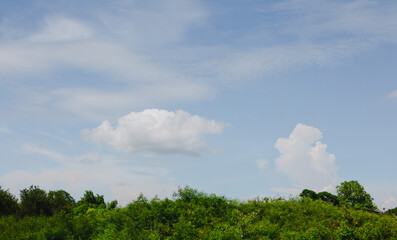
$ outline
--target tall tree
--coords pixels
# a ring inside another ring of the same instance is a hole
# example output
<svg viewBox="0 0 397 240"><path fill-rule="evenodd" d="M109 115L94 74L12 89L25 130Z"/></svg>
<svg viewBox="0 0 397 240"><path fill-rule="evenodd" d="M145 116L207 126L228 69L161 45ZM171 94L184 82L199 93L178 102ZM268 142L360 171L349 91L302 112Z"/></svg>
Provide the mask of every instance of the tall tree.
<svg viewBox="0 0 397 240"><path fill-rule="evenodd" d="M49 202L51 206L52 213L56 213L62 211L62 210L67 211L69 211L75 203L75 201L73 197L67 192L63 190L58 190L56 191L50 191L48 192L48 196Z"/></svg>
<svg viewBox="0 0 397 240"><path fill-rule="evenodd" d="M39 186L35 186L31 185L28 189L24 189L20 191L20 195L21 205L20 204L22 216L23 215L28 215L33 216L42 215L46 215L48 216L52 214L52 211L50 202L46 192L38 187Z"/></svg>
<svg viewBox="0 0 397 240"><path fill-rule="evenodd" d="M7 215L16 214L18 210L18 202L16 197L7 190L1 189L1 186L0 189L0 217L3 216Z"/></svg>
<svg viewBox="0 0 397 240"><path fill-rule="evenodd" d="M373 198L371 197L369 193L366 192L363 186L358 183L358 181L345 181L340 184L340 185L336 187L340 203L344 205L356 208L372 210L377 210L377 208L373 202Z"/></svg>

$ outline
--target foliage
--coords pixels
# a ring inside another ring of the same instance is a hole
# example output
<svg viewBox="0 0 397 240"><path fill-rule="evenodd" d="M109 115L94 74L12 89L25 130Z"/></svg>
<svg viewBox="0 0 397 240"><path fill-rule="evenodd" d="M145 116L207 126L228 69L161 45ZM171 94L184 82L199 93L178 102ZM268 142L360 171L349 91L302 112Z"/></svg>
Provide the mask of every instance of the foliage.
<svg viewBox="0 0 397 240"><path fill-rule="evenodd" d="M336 206L339 205L339 200L338 196L336 196L328 192L322 191L324 192L319 192L318 194L318 198L322 200L323 202L327 202L332 204Z"/></svg>
<svg viewBox="0 0 397 240"><path fill-rule="evenodd" d="M77 204L61 190L54 192L50 191L47 195L47 200L51 199L60 204L51 203L49 206L58 210L52 210L53 215L48 215L43 211L31 216L27 215L21 218L13 215L0 217L0 239L131 239L341 239L397 239L397 219L387 214L377 214L359 210L353 208L331 204L333 197L325 192L316 194L319 199L314 200L310 197L293 198L289 199L277 198L258 198L244 202L228 199L223 196L203 193L188 187L178 189L171 199L166 198L162 200L157 197L150 200L142 195L125 207L117 207L117 200L106 205L101 195L97 195L87 190L84 196ZM37 186L26 190L29 194L41 199L43 193Z"/></svg>
<svg viewBox="0 0 397 240"><path fill-rule="evenodd" d="M22 216L23 215L35 216L42 215L46 215L48 216L52 214L52 210L50 207L50 202L46 192L38 187L33 185L28 188L29 189L24 189L20 191L20 196L21 202L20 207Z"/></svg>
<svg viewBox="0 0 397 240"><path fill-rule="evenodd" d="M345 181L340 184L340 185L336 187L339 200L343 205L360 209L374 210L378 210L377 209L373 202L373 198L370 195L370 194L365 191L363 186L361 185L356 181Z"/></svg>
<svg viewBox="0 0 397 240"><path fill-rule="evenodd" d="M312 190L306 189L304 189L300 194L299 196L303 198L310 198L314 200L318 199L319 198L316 192Z"/></svg>
<svg viewBox="0 0 397 240"><path fill-rule="evenodd" d="M338 196L336 196L328 192L322 191L324 192L315 193L317 192L308 189L304 189L300 194L299 196L303 198L309 198L313 200L320 200L326 203L330 203L336 206L339 205L339 200Z"/></svg>
<svg viewBox="0 0 397 240"><path fill-rule="evenodd" d="M86 204L91 207L105 206L104 196L102 195L98 195L97 193L96 197L92 191L86 191L83 197L77 204L79 205Z"/></svg>
<svg viewBox="0 0 397 240"><path fill-rule="evenodd" d="M16 214L18 210L18 202L15 196L11 194L8 190L4 190L0 188L0 217L3 216L14 214Z"/></svg>
<svg viewBox="0 0 397 240"><path fill-rule="evenodd" d="M70 211L75 203L74 199L70 194L63 190L59 190L57 191L49 191L48 194L48 200L52 210L52 213L58 213L62 211Z"/></svg>
<svg viewBox="0 0 397 240"><path fill-rule="evenodd" d="M395 207L395 208L387 210L385 213L393 216L397 217L397 207Z"/></svg>

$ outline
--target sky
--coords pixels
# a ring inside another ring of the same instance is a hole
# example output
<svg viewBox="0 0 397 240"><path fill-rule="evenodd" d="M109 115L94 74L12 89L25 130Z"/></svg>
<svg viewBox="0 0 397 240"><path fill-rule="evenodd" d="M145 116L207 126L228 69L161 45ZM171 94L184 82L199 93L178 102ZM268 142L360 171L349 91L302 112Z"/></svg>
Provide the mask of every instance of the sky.
<svg viewBox="0 0 397 240"><path fill-rule="evenodd" d="M107 201L117 199L122 206L130 202L141 193L148 197L169 197L180 187L189 186L198 190L244 201L260 196L296 197L304 188L335 193L335 187L344 181L357 180L371 195L380 209L397 207L397 182L395 175L397 164L397 67L397 2L368 0L280 0L211 1L207 0L89 0L85 1L69 0L46 1L42 0L3 0L0 6L0 186L19 196L19 191L32 185L48 190L64 189L79 200L87 189L104 196Z"/></svg>

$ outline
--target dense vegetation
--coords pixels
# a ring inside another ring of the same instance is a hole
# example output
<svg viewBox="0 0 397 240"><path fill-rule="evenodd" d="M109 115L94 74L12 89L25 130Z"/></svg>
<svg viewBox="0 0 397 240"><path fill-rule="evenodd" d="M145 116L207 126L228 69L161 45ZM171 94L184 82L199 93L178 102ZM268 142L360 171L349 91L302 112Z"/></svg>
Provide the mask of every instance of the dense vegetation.
<svg viewBox="0 0 397 240"><path fill-rule="evenodd" d="M95 194L91 191L86 191L85 195L77 202L66 192L61 190L47 192L35 186L22 190L20 196L20 202L8 191L0 188L0 239L397 239L397 221L395 217L395 209L386 214L376 213L372 199L356 181L343 182L338 188L338 196L325 192L317 193L306 188L298 198L287 199L279 198L259 198L245 202L241 202L212 194L206 194L187 187L181 188L169 199L154 198L150 200L142 196L125 207L117 207L117 202L105 203L103 196Z"/></svg>

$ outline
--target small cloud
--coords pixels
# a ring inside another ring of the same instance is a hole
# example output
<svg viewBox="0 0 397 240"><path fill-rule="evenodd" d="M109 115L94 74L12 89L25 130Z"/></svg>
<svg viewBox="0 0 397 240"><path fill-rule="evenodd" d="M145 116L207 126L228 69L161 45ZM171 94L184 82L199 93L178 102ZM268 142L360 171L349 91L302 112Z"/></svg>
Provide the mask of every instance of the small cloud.
<svg viewBox="0 0 397 240"><path fill-rule="evenodd" d="M255 164L256 164L258 168L263 169L269 164L269 161L264 159L257 159L256 161L255 159Z"/></svg>
<svg viewBox="0 0 397 240"><path fill-rule="evenodd" d="M288 138L279 138L274 146L280 152L280 156L275 161L278 170L286 174L293 180L296 187L301 188L310 188L319 191L325 189L332 189L333 187L340 179L337 173L337 167L335 163L335 155L327 152L327 145L319 141L323 137L321 131L314 127L301 124L298 123Z"/></svg>
<svg viewBox="0 0 397 240"><path fill-rule="evenodd" d="M394 91L385 97L390 98L397 98L397 90Z"/></svg>
<svg viewBox="0 0 397 240"><path fill-rule="evenodd" d="M225 125L224 123L206 119L196 115L191 115L185 111L179 110L174 112L165 110L153 109L147 109L141 112L133 112L118 119L118 124L114 129L110 121L105 121L97 128L90 130L86 129L82 131L85 139L98 143L102 143L110 146L117 150L127 152L140 152L144 151L158 153L162 154L167 153L179 153L193 155L199 155L202 150L205 149L205 143L203 137L206 134L221 134Z"/></svg>

